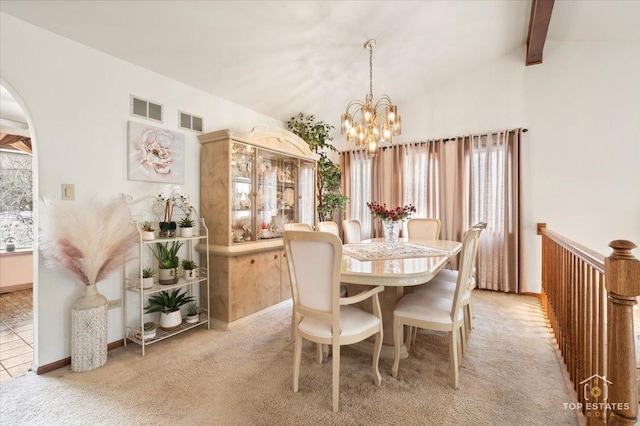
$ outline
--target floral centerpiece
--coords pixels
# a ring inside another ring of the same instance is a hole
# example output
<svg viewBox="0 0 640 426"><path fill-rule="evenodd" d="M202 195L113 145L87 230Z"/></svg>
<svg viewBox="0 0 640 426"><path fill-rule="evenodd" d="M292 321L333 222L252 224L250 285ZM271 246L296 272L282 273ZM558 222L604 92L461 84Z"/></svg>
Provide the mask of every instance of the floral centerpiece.
<svg viewBox="0 0 640 426"><path fill-rule="evenodd" d="M368 202L367 206L372 214L382 220L386 248L390 250L396 248L399 243L399 236L400 222L406 219L410 218L411 214L416 212L416 208L411 204L400 206L390 209L387 208L386 203L380 204L377 202Z"/></svg>
<svg viewBox="0 0 640 426"><path fill-rule="evenodd" d="M164 220L159 223L160 231L160 237L174 237L177 226L176 221L173 221L173 210L174 206L179 207L185 214L188 219L193 209L190 203L188 195L184 193L180 187L176 185L166 185L158 196L159 201L165 204Z"/></svg>
<svg viewBox="0 0 640 426"><path fill-rule="evenodd" d="M397 221L404 220L410 218L411 214L416 212L416 208L411 204L406 205L401 207L399 206L394 209L387 209L386 203L380 204L376 202L368 202L367 206L373 215L380 218L385 221Z"/></svg>

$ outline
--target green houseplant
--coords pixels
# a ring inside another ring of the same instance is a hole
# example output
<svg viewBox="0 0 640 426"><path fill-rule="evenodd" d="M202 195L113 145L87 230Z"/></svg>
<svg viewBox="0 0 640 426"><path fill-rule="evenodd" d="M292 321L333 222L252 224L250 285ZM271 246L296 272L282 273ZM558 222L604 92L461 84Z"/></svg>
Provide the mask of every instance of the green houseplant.
<svg viewBox="0 0 640 426"><path fill-rule="evenodd" d="M151 241L155 239L154 229L152 223L149 221L144 221L142 227L142 239L145 241Z"/></svg>
<svg viewBox="0 0 640 426"><path fill-rule="evenodd" d="M155 271L154 271L149 267L147 267L142 270L142 288L145 289L153 288Z"/></svg>
<svg viewBox="0 0 640 426"><path fill-rule="evenodd" d="M177 269L179 265L179 259L177 255L178 251L183 244L183 242L173 241L170 246L168 242L155 244L155 250L153 246L150 248L159 265L159 284L176 284L179 278L177 273Z"/></svg>
<svg viewBox="0 0 640 426"><path fill-rule="evenodd" d="M197 323L199 319L200 310L198 306L195 302L191 302L187 307L187 311L186 322L189 323Z"/></svg>
<svg viewBox="0 0 640 426"><path fill-rule="evenodd" d="M332 140L330 133L334 127L322 121L316 121L314 116L300 113L286 122L288 129L305 141L313 152L319 155L319 159L317 163L317 211L319 221L333 221L337 210L344 210L348 201L347 197L341 194L341 178L342 172L339 166L331 161L327 155L327 150L337 152L336 148L328 142Z"/></svg>
<svg viewBox="0 0 640 426"><path fill-rule="evenodd" d="M197 264L192 260L187 259L183 259L181 263L182 267L184 271L184 278L187 279L193 279L196 275Z"/></svg>
<svg viewBox="0 0 640 426"><path fill-rule="evenodd" d="M144 324L144 328L143 333L144 339L152 339L156 337L156 332L157 326L155 322L151 321L149 322L145 322Z"/></svg>
<svg viewBox="0 0 640 426"><path fill-rule="evenodd" d="M186 216L179 221L180 233L181 237L189 237L193 236L193 227L195 223L195 222L192 218L191 220L190 214L187 214Z"/></svg>
<svg viewBox="0 0 640 426"><path fill-rule="evenodd" d="M180 310L181 306L191 303L196 299L192 296L187 296L186 291L180 294L180 289L175 289L170 293L164 290L159 293L154 295L149 298L149 304L145 308L145 313L149 313L160 312L160 327L164 329L171 329L180 325L182 321Z"/></svg>

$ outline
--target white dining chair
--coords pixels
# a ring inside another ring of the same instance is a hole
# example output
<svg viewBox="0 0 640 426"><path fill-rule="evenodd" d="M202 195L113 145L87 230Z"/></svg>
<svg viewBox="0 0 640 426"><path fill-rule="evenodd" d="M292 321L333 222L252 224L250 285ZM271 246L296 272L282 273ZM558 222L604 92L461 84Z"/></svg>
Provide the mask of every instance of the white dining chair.
<svg viewBox="0 0 640 426"><path fill-rule="evenodd" d="M324 221L322 222L318 222L317 226L317 230L321 232L329 232L339 237L339 231L338 226L335 222L331 221Z"/></svg>
<svg viewBox="0 0 640 426"><path fill-rule="evenodd" d="M295 231L314 232L311 226L305 223L295 223L285 223L283 229L285 232L290 231ZM295 325L295 316L294 311L292 311L291 332L291 340L293 341L295 337L294 331ZM317 361L319 364L322 363L323 356L322 347L318 345L317 352Z"/></svg>
<svg viewBox="0 0 640 426"><path fill-rule="evenodd" d="M292 230L301 231L313 231L312 227L306 223L287 223L283 226L284 231L294 231Z"/></svg>
<svg viewBox="0 0 640 426"><path fill-rule="evenodd" d="M294 305L295 329L295 339L293 377L293 391L298 393L302 345L303 339L322 345L332 345L332 399L333 411L337 413L339 406L339 389L340 349L342 345L354 344L375 335L375 339L372 368L374 382L378 387L382 381L378 366L382 343L383 325L378 295L385 287L377 286L352 297L340 297L340 280L342 253L342 245L338 237L330 233L290 231L284 234L285 251L288 264ZM373 314L352 305L372 298Z"/></svg>
<svg viewBox="0 0 640 426"><path fill-rule="evenodd" d="M462 301L467 290L467 284L472 272L474 254L476 249L478 229L470 229L463 237L460 259L460 267L453 299L440 297L435 297L422 293L415 292L407 294L399 300L394 310L393 319L393 329L395 358L392 370L392 376L397 377L399 368L401 340L401 329L404 325L439 331L447 331L449 335L450 366L452 382L452 386L457 390L459 383L459 374L458 367L461 356L461 346L464 339L463 333L464 327L464 313L462 307Z"/></svg>
<svg viewBox="0 0 640 426"><path fill-rule="evenodd" d="M361 243L361 226L359 221L354 219L349 220L342 220L344 240L344 244L357 243Z"/></svg>
<svg viewBox="0 0 640 426"><path fill-rule="evenodd" d="M459 272L446 269L443 269L431 280L424 285L419 287L414 290L415 292L422 293L436 297L442 297L453 298L455 292L455 288ZM476 241L476 250L473 254L472 259L472 272L467 284L468 293L465 293L465 297L463 300L463 306L465 318L465 340L468 338L472 328L473 308L472 299L472 291L476 286L476 282L474 276L477 253L478 241ZM487 226L486 222L480 222L470 228L479 230L476 237L479 240L481 233ZM416 336L414 332L412 340L414 344Z"/></svg>
<svg viewBox="0 0 640 426"><path fill-rule="evenodd" d="M438 240L440 235L441 221L436 218L412 218L407 221L407 231L409 240Z"/></svg>

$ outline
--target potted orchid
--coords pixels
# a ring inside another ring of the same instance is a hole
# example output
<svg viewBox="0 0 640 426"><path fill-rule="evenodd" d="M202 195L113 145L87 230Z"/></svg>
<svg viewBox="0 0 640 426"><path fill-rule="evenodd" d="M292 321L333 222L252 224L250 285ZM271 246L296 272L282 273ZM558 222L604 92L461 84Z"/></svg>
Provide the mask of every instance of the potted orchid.
<svg viewBox="0 0 640 426"><path fill-rule="evenodd" d="M189 202L189 198L178 185L166 185L158 197L159 201L165 204L164 220L159 223L160 231L160 237L169 238L174 237L178 225L173 220L173 210L174 206L177 206L184 211L187 217L193 209Z"/></svg>

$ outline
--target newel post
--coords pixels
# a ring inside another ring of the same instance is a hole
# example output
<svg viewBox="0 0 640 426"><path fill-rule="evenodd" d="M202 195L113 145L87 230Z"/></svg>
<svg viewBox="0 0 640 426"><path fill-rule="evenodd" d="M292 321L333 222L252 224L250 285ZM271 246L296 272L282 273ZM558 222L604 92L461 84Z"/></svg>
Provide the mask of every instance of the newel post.
<svg viewBox="0 0 640 426"><path fill-rule="evenodd" d="M638 417L638 399L633 320L633 307L636 303L636 296L640 295L640 262L630 251L637 247L634 243L624 240L615 240L608 245L613 249L613 253L605 259L605 271L606 287L608 291L608 379L611 383L608 387L608 425L635 425Z"/></svg>

